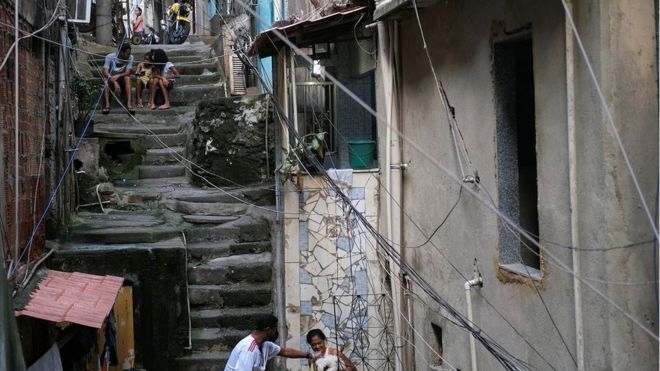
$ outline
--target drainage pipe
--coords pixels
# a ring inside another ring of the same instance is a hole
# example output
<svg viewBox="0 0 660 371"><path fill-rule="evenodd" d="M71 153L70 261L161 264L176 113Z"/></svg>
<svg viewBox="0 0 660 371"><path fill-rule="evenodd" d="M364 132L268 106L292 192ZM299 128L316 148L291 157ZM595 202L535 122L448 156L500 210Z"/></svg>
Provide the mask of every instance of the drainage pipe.
<svg viewBox="0 0 660 371"><path fill-rule="evenodd" d="M467 310L468 319L469 323L473 323L473 314L471 296L471 287L480 287L484 284L481 277L477 277L464 283L464 287L466 296ZM474 336L470 333L469 338L470 351L471 363L471 367L472 371L478 371L477 366L476 345Z"/></svg>
<svg viewBox="0 0 660 371"><path fill-rule="evenodd" d="M14 250L14 254L15 264L18 264L19 254L19 244L20 238L19 234L20 230L19 223L19 204L20 200L19 196L20 192L19 185L20 187L19 175L20 177L19 165L20 161L19 156L20 130L19 129L19 104L20 100L19 93L19 12L19 5L20 1L14 0L15 8L14 6L15 15L14 16L15 26L14 72L14 85L15 89L14 93L15 123L15 139L15 152L14 197L14 225L15 229Z"/></svg>
<svg viewBox="0 0 660 371"><path fill-rule="evenodd" d="M394 131L399 129L396 89L396 70L395 61L398 51L397 29L396 24L388 24L382 21L378 25L379 60L381 73L387 123L386 138L385 174L387 187L391 196L386 202L386 214L387 224L386 237L398 251L401 257L405 257L401 248L401 232L402 168L398 166L401 162L401 149L399 137ZM403 348L401 339L405 337L402 318L402 294L400 269L393 260L390 260L390 280L392 287L392 295L394 312L399 314L394 316L394 325L396 337L396 358L400 360L409 359L402 354ZM404 370L403 362L396 362L396 371ZM394 210L396 204L399 210Z"/></svg>
<svg viewBox="0 0 660 371"><path fill-rule="evenodd" d="M567 124L568 140L569 178L570 215L571 231L571 246L579 246L579 240L577 185L576 133L575 94L575 50L572 30L569 22L565 21L566 67ZM581 283L578 277L581 277L580 252L576 249L572 249L573 288L574 296L575 334L576 343L577 371L584 371L584 344ZM573 4L571 0L567 0L567 9L572 12L573 8Z"/></svg>

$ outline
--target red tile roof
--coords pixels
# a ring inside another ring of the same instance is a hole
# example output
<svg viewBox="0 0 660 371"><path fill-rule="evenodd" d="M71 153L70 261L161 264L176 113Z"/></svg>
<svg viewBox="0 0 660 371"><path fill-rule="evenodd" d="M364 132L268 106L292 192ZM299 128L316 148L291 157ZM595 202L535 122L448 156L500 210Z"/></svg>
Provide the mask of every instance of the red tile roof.
<svg viewBox="0 0 660 371"><path fill-rule="evenodd" d="M23 315L55 322L61 322L66 321L95 328L101 328L103 323L113 306L118 292L123 283L123 278L114 276L101 276L75 272L71 273L51 270L47 270L47 275L38 285L37 289L31 294L28 304L21 311L16 311L16 315Z"/></svg>

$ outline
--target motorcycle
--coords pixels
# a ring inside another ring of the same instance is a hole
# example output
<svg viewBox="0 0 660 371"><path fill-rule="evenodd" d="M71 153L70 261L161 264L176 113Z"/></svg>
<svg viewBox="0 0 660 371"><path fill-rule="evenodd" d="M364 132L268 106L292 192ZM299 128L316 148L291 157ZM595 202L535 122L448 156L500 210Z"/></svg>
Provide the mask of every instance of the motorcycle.
<svg viewBox="0 0 660 371"><path fill-rule="evenodd" d="M160 36L155 32L154 28L150 27L147 27L149 31L148 33L138 34L134 34L131 39L131 43L135 45L146 44L148 45L153 44L159 44L161 40Z"/></svg>
<svg viewBox="0 0 660 371"><path fill-rule="evenodd" d="M177 1L167 8L167 25L166 25L168 40L170 44L180 44L184 42L189 34L191 29L191 24L192 6L184 1L181 2Z"/></svg>

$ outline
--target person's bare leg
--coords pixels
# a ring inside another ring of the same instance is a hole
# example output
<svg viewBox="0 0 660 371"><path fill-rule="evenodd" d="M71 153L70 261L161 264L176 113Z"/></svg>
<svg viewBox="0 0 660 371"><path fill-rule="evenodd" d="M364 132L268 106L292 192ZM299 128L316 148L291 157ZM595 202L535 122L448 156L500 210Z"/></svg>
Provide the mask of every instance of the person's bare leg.
<svg viewBox="0 0 660 371"><path fill-rule="evenodd" d="M142 81L138 79L136 83L137 83L136 90L136 101L138 109L143 107L142 96L142 91L143 81Z"/></svg>
<svg viewBox="0 0 660 371"><path fill-rule="evenodd" d="M167 88L167 84L163 81L166 79L160 79L159 82L160 87L162 91L164 98L164 104L160 106L159 105L159 109L164 110L170 108L169 92Z"/></svg>
<svg viewBox="0 0 660 371"><path fill-rule="evenodd" d="M126 92L127 100L127 108L130 110L134 109L133 105L132 104L132 95L131 82L130 77L126 76L124 78L124 83Z"/></svg>
<svg viewBox="0 0 660 371"><path fill-rule="evenodd" d="M158 81L156 78L152 78L150 81L149 105L147 106L151 109L155 109L156 108L155 101L154 103L155 97L156 87L158 83Z"/></svg>
<svg viewBox="0 0 660 371"><path fill-rule="evenodd" d="M108 80L106 85L104 87L104 92L103 90L104 98L104 110L109 110L110 106L110 91L109 84L111 84L112 83Z"/></svg>

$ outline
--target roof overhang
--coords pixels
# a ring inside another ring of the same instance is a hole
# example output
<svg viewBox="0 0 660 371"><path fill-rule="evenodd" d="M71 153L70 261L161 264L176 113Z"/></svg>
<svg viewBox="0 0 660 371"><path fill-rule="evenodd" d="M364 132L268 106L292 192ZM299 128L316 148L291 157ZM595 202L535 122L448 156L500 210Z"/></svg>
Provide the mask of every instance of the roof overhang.
<svg viewBox="0 0 660 371"><path fill-rule="evenodd" d="M402 11L411 9L415 6L422 8L435 4L439 0L416 0L413 4L413 0L381 0L376 2L376 6L373 15L373 20L376 21L399 14Z"/></svg>
<svg viewBox="0 0 660 371"><path fill-rule="evenodd" d="M261 57L268 57L277 54L278 50L286 45L281 39L278 33L284 36L297 46L305 46L322 42L329 42L335 39L344 32L352 32L353 27L358 20L363 16L367 9L367 6L358 6L334 13L312 20L301 21L280 27L275 27L265 30L258 35L248 51L248 55L258 55Z"/></svg>

